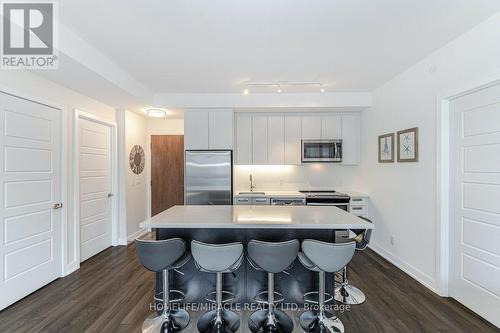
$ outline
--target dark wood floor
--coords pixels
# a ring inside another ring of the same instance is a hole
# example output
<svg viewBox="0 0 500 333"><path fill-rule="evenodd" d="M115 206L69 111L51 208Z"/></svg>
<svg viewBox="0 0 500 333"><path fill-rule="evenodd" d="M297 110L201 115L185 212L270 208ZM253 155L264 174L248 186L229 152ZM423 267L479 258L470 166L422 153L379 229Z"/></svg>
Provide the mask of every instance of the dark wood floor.
<svg viewBox="0 0 500 333"><path fill-rule="evenodd" d="M154 275L143 268L136 258L134 244L127 247L111 248L84 262L80 270L66 277L57 280L8 308L0 312L0 332L135 332L139 332L143 320L148 313L154 286ZM366 292L367 300L364 304L352 307L350 311L339 315L345 326L347 332L437 332L441 333L450 332L500 332L455 301L437 296L375 253L369 250L362 253L357 253L351 265L351 283ZM248 332L243 315L241 332ZM189 326L188 332L196 332L194 324ZM300 313L294 313L295 321Z"/></svg>

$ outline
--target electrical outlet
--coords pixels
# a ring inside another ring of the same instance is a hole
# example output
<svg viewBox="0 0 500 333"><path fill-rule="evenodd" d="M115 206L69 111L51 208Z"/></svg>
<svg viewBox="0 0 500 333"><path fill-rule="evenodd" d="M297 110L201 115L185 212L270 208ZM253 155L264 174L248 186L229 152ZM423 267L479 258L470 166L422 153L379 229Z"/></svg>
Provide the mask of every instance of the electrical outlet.
<svg viewBox="0 0 500 333"><path fill-rule="evenodd" d="M390 242L393 247L395 243L394 237L392 236L390 236Z"/></svg>

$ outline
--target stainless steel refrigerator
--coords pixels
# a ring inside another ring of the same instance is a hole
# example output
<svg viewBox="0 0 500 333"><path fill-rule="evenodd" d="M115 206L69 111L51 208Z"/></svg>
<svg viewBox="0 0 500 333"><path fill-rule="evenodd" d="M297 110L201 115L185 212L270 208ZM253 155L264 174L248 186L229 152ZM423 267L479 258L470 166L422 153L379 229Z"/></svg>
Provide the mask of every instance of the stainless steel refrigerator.
<svg viewBox="0 0 500 333"><path fill-rule="evenodd" d="M185 195L184 201L185 205L232 205L232 151L221 150L207 151L193 151L185 151L185 187L184 191Z"/></svg>

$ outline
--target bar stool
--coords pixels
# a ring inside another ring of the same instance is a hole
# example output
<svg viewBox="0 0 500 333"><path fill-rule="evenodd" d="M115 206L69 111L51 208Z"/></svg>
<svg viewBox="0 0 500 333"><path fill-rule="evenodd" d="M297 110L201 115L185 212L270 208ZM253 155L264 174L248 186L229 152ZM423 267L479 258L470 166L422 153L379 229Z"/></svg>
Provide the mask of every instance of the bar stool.
<svg viewBox="0 0 500 333"><path fill-rule="evenodd" d="M149 270L158 273L162 273L162 282L163 288L161 292L155 295L154 299L162 303L162 314L154 313L147 317L142 326L142 333L148 333L179 332L189 325L190 318L188 313L185 309L172 310L170 304L182 301L186 295L182 292L177 290L170 290L169 285L169 274L171 270L176 270L180 268L190 260L191 256L190 252L186 250L185 242L181 239L177 238L156 241L135 239L136 251L139 259L144 267ZM173 295L177 295L177 298L172 298Z"/></svg>
<svg viewBox="0 0 500 333"><path fill-rule="evenodd" d="M239 328L240 322L239 316L234 312L223 308L223 304L231 299L223 300L223 294L232 294L222 290L223 284L222 278L224 273L230 273L236 271L244 260L243 247L242 243L218 244L208 244L193 240L191 243L191 251L197 267L200 271L216 274L216 287L215 296L216 310L209 311L200 318L196 326L201 333L221 332L234 332ZM211 300L207 298L208 301L213 301Z"/></svg>
<svg viewBox="0 0 500 333"><path fill-rule="evenodd" d="M259 332L275 332L292 333L294 327L292 319L285 313L275 308L275 303L283 301L283 295L274 291L274 275L284 271L296 260L300 245L299 241L297 239L283 242L267 242L256 240L251 240L248 244L247 251L249 263L257 270L268 272L268 290L257 295L255 299L260 303L266 304L269 308L256 311L250 316L248 323L250 330L255 333ZM263 294L267 294L267 301L261 301L257 298ZM281 298L276 301L275 295Z"/></svg>
<svg viewBox="0 0 500 333"><path fill-rule="evenodd" d="M365 294L358 288L349 284L348 275L348 270L347 266L344 266L342 274L342 281L339 286L335 287L335 300L344 304L354 305L361 304L365 302L366 298ZM362 251L366 249L370 241L372 233L372 229L355 229L351 230L356 236L353 238L349 238L348 241L356 241L356 251ZM372 221L364 217L359 217L371 223L373 223Z"/></svg>
<svg viewBox="0 0 500 333"><path fill-rule="evenodd" d="M344 332L344 327L341 321L332 313L325 311L325 273L335 273L345 267L352 258L355 250L355 242L341 243L329 243L316 240L311 240L307 239L302 242L302 251L298 255L299 261L308 269L319 273L318 310L310 310L302 313L299 319L302 328L307 332Z"/></svg>

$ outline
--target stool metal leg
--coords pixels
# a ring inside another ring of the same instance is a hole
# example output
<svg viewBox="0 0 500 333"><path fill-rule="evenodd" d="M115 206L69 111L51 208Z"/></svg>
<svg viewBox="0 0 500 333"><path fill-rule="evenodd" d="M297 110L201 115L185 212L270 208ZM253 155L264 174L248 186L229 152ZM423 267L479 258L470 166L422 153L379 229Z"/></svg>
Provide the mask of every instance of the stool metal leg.
<svg viewBox="0 0 500 333"><path fill-rule="evenodd" d="M361 304L365 302L366 298L365 294L359 289L349 284L347 266L343 270L343 277L341 285L335 288L335 300L344 304L355 305Z"/></svg>
<svg viewBox="0 0 500 333"><path fill-rule="evenodd" d="M145 320L142 326L142 333L168 333L179 332L189 325L190 318L188 313L185 309L171 310L170 305L169 273L170 272L166 269L162 271L163 279L163 293L162 312L161 314L153 313Z"/></svg>
<svg viewBox="0 0 500 333"><path fill-rule="evenodd" d="M272 332L291 333L293 332L293 322L289 316L275 307L274 292L274 273L268 273L268 302L267 300L268 309L255 311L250 317L248 323L250 330L254 333Z"/></svg>
<svg viewBox="0 0 500 333"><path fill-rule="evenodd" d="M319 311L314 310L310 310L302 313L299 319L301 325L303 329L307 332L313 332L330 333L337 332L344 333L344 327L341 321L333 314L329 312L325 311L325 272L319 272L319 292L318 296L319 300L318 305Z"/></svg>
<svg viewBox="0 0 500 333"><path fill-rule="evenodd" d="M240 321L239 316L234 312L223 308L223 294L222 290L223 286L222 273L218 272L216 275L216 310L213 310L206 313L199 319L197 326L200 333L231 333L239 329Z"/></svg>

